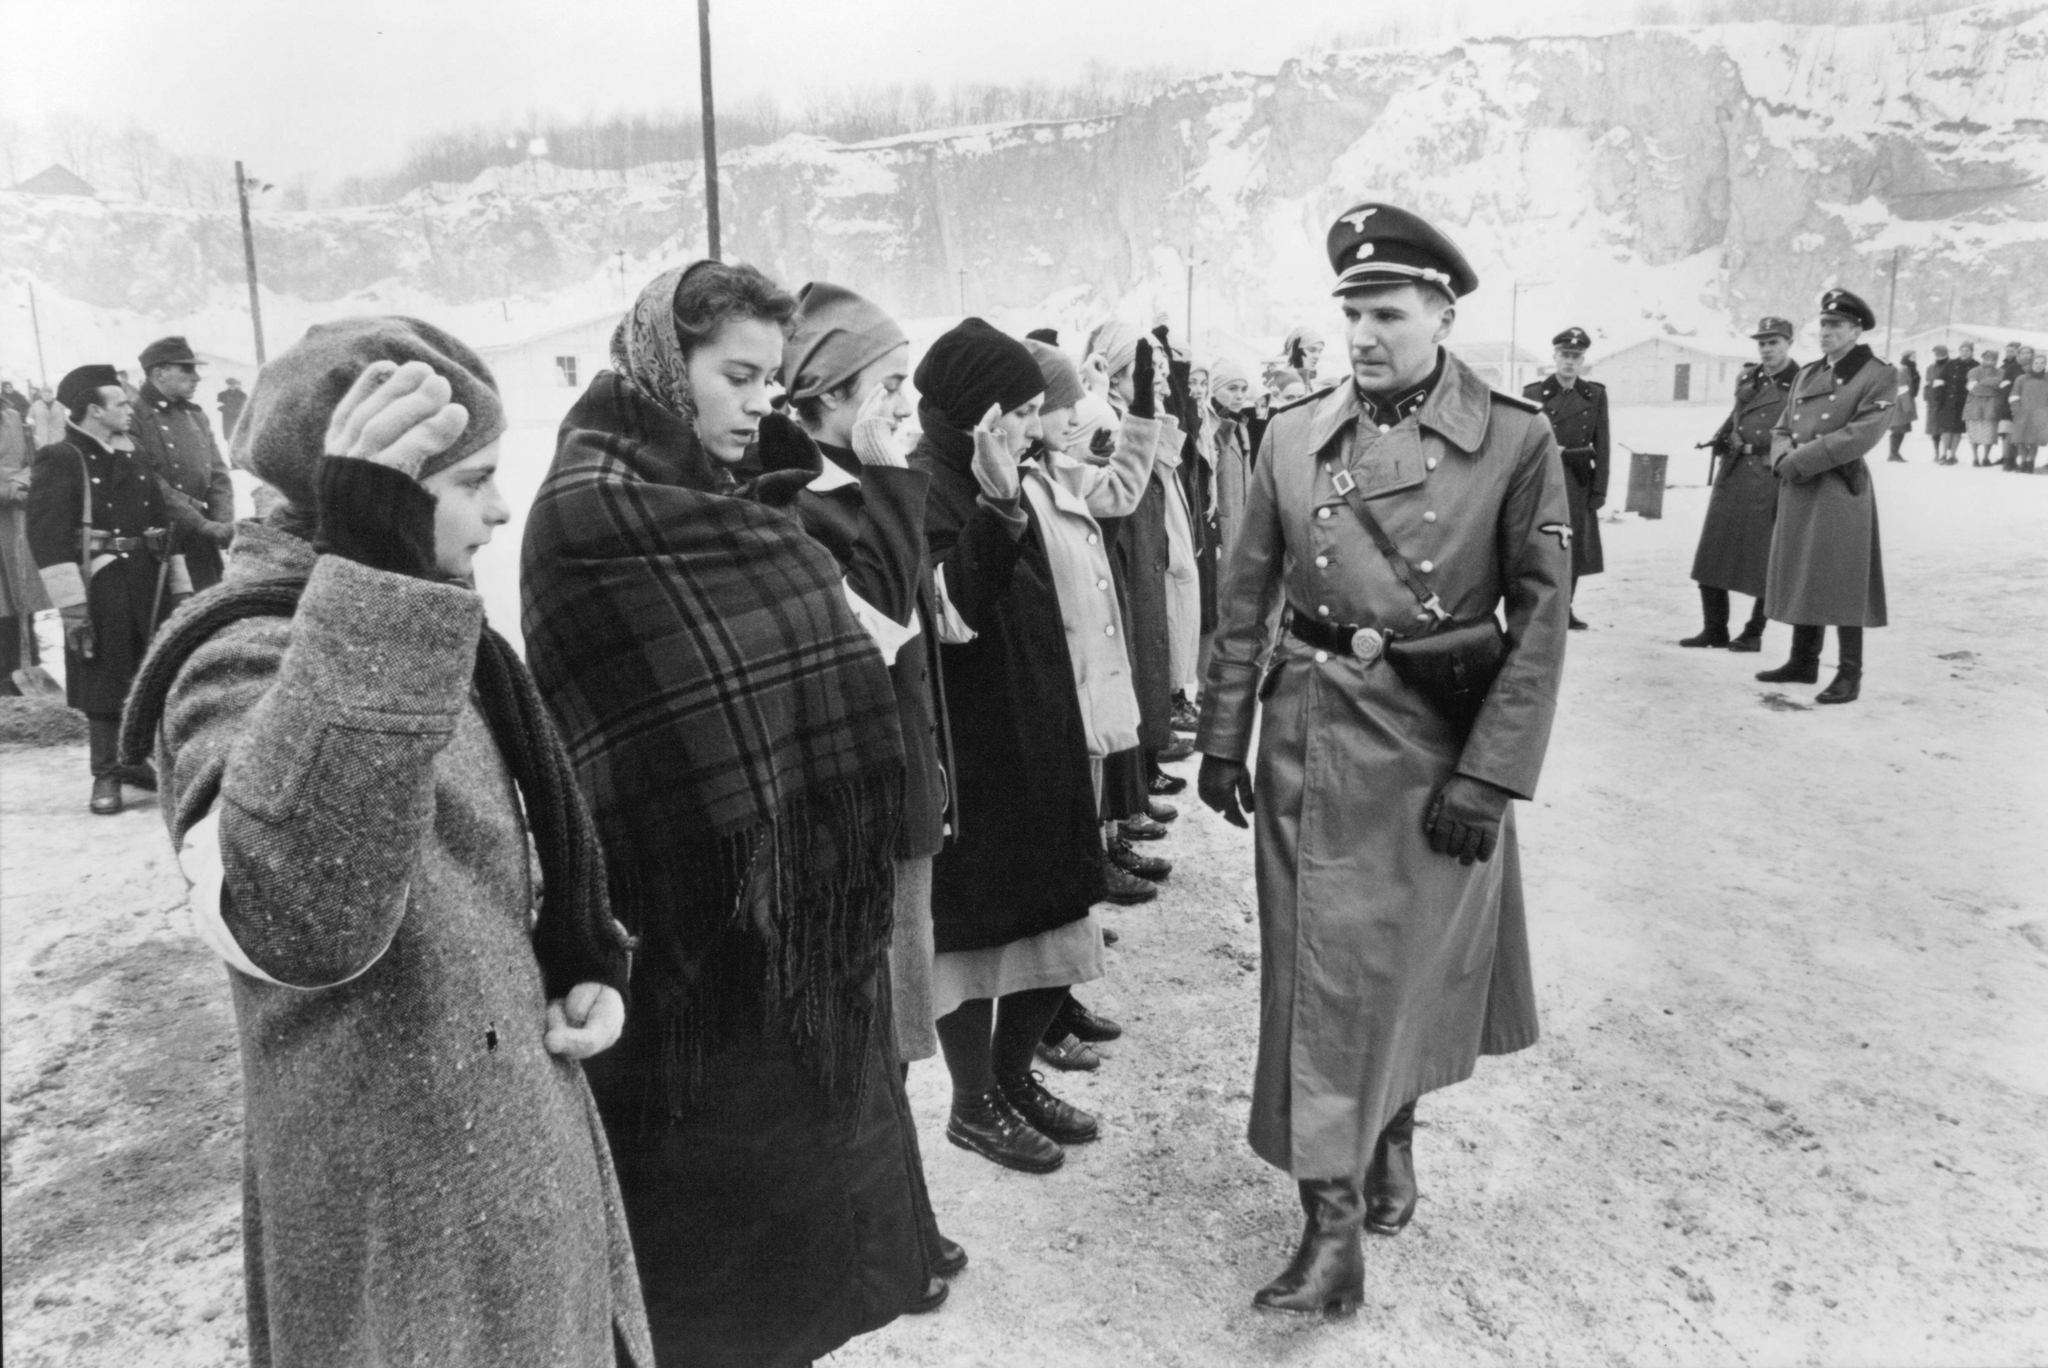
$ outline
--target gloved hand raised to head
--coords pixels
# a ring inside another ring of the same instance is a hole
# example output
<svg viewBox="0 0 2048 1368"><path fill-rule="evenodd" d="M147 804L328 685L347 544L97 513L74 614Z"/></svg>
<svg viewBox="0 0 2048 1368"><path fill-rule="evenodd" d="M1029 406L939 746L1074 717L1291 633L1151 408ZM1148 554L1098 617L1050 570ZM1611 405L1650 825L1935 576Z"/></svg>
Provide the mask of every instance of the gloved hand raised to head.
<svg viewBox="0 0 2048 1368"><path fill-rule="evenodd" d="M982 493L992 502L1008 505L1020 498L1021 486L1018 465L1019 452L1011 450L1009 434L1000 424L1004 409L998 404L993 404L973 431L975 452L971 467Z"/></svg>
<svg viewBox="0 0 2048 1368"><path fill-rule="evenodd" d="M1130 407L1131 415L1150 420L1156 416L1154 349L1148 339L1141 339L1137 342L1132 368L1134 394Z"/></svg>
<svg viewBox="0 0 2048 1368"><path fill-rule="evenodd" d="M451 402L452 385L423 360L401 364L382 359L367 366L331 415L324 448L327 456L367 460L417 478L426 461L452 447L469 425L469 412L463 405Z"/></svg>

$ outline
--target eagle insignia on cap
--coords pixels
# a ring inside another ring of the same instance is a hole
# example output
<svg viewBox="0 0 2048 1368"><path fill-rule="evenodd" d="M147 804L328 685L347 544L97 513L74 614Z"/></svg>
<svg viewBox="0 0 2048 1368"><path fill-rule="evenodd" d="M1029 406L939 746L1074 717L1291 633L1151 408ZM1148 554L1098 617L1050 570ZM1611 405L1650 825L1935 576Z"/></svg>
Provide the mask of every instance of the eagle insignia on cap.
<svg viewBox="0 0 2048 1368"><path fill-rule="evenodd" d="M1350 224L1354 232L1362 232L1364 227L1364 221L1378 212L1377 207L1369 207L1341 216L1340 221Z"/></svg>

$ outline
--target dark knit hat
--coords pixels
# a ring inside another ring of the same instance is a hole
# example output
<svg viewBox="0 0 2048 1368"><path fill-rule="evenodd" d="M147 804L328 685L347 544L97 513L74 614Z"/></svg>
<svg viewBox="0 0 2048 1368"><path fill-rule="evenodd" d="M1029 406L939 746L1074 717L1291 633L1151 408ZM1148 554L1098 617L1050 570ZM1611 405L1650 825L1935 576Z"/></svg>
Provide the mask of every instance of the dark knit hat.
<svg viewBox="0 0 2048 1368"><path fill-rule="evenodd" d="M992 404L1009 412L1044 392L1046 385L1037 362L1024 343L1003 333L978 317L967 318L936 340L919 363L913 380L924 404L962 430L978 425Z"/></svg>
<svg viewBox="0 0 2048 1368"><path fill-rule="evenodd" d="M794 331L785 343L781 379L792 400L811 398L834 389L898 347L907 347L907 337L891 317L871 301L841 286L822 281L809 283L799 292Z"/></svg>
<svg viewBox="0 0 2048 1368"><path fill-rule="evenodd" d="M99 389L106 387L117 387L121 384L114 366L103 364L91 364L75 368L60 380L56 393L58 404L68 411L80 400L94 397Z"/></svg>
<svg viewBox="0 0 2048 1368"><path fill-rule="evenodd" d="M334 410L366 367L376 361L424 361L452 386L452 401L463 405L471 415L466 430L449 450L429 460L417 474L420 480L467 458L504 434L506 423L494 376L474 351L445 331L419 320L395 315L345 319L311 328L299 342L260 370L233 438L233 462L273 486L300 510L314 507L314 471L323 452L327 428Z"/></svg>
<svg viewBox="0 0 2048 1368"><path fill-rule="evenodd" d="M1073 407L1078 404L1085 392L1078 370L1073 360L1055 346L1036 339L1027 338L1025 344L1037 364L1043 381L1045 394L1044 409L1049 412Z"/></svg>

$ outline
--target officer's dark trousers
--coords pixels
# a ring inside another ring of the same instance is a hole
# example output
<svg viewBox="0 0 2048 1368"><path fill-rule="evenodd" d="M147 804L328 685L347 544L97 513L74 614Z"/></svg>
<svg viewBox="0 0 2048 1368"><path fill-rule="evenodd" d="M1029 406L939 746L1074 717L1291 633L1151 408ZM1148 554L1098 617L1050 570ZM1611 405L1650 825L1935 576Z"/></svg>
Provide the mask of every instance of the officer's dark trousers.
<svg viewBox="0 0 2048 1368"><path fill-rule="evenodd" d="M1863 665L1864 628L1860 626L1837 626L1836 630L1838 641L1838 670L1860 678ZM1795 625L1793 631L1792 657L1794 661L1818 660L1822 651L1825 627L1817 625Z"/></svg>
<svg viewBox="0 0 2048 1368"><path fill-rule="evenodd" d="M118 741L121 722L121 714L87 714L89 741L89 762L92 775L97 778L111 771L116 767L118 755Z"/></svg>
<svg viewBox="0 0 2048 1368"><path fill-rule="evenodd" d="M1716 628L1727 631L1731 615L1731 596L1728 590L1704 585L1698 587L1702 601L1705 625L1710 631ZM1764 614L1763 601L1760 597L1753 601L1752 612L1744 629L1743 635L1761 637L1765 629L1767 619Z"/></svg>

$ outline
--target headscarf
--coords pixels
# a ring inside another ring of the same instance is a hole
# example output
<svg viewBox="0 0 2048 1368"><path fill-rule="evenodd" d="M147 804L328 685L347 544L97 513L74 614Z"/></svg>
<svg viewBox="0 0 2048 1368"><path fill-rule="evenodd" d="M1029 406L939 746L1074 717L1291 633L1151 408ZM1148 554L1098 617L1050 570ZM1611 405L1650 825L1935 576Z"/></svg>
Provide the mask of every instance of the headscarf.
<svg viewBox="0 0 2048 1368"><path fill-rule="evenodd" d="M1231 382L1244 382L1249 388L1254 383L1250 369L1236 358L1225 355L1217 358L1210 368L1211 394L1215 393Z"/></svg>
<svg viewBox="0 0 2048 1368"><path fill-rule="evenodd" d="M1112 319L1098 326L1090 336L1087 350L1091 356L1099 355L1103 358L1106 375L1113 377L1134 363L1138 343L1142 336L1138 329L1127 323Z"/></svg>
<svg viewBox="0 0 2048 1368"><path fill-rule="evenodd" d="M735 486L698 443L673 299L687 270L666 272L647 287L613 338L617 372L601 372L563 422L555 462L529 513L522 556L522 620L533 674L563 734L606 847L614 909L643 942L634 971L635 1008L610 1065L640 1121L678 1116L720 1046L772 1029L786 1032L800 1062L843 1108L860 1093L874 1018L866 988L888 945L905 758L889 669L850 610L837 562L765 493L780 476Z"/></svg>
<svg viewBox="0 0 2048 1368"><path fill-rule="evenodd" d="M1037 340L1027 339L1025 343L1038 367L1044 386L1044 409L1049 412L1076 407L1085 394L1078 370L1071 358L1056 347Z"/></svg>
<svg viewBox="0 0 2048 1368"><path fill-rule="evenodd" d="M899 347L907 346L907 336L889 315L866 298L842 286L822 281L807 284L798 295L799 309L795 329L785 344L781 379L792 400L808 399L833 390Z"/></svg>

